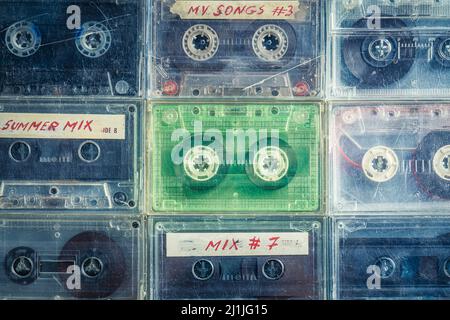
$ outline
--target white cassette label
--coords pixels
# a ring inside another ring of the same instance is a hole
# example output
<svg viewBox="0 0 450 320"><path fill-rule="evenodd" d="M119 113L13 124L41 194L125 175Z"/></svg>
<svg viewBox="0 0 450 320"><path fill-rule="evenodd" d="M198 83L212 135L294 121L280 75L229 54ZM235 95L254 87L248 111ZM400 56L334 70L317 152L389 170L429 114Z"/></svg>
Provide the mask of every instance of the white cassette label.
<svg viewBox="0 0 450 320"><path fill-rule="evenodd" d="M44 114L22 113L0 113L0 138L21 138L44 139L89 139L112 140L125 140L125 115L85 114Z"/></svg>
<svg viewBox="0 0 450 320"><path fill-rule="evenodd" d="M181 19L222 19L237 20L241 19L276 20L284 20L299 19L301 15L298 1L290 1L276 0L272 1L262 0L257 1L251 0L247 1L243 0L238 1L220 0L199 0L195 1L185 0L176 0L175 4L171 7L171 12L180 16Z"/></svg>
<svg viewBox="0 0 450 320"><path fill-rule="evenodd" d="M274 232L270 233L166 233L166 253L167 257L219 256L249 256L296 255L309 255L309 234L306 232Z"/></svg>

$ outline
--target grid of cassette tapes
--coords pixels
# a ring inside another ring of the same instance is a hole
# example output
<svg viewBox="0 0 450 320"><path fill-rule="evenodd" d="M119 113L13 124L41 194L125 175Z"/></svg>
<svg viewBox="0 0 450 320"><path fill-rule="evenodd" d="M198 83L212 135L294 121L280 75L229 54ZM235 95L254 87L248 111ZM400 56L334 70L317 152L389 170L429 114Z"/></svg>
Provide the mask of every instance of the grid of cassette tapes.
<svg viewBox="0 0 450 320"><path fill-rule="evenodd" d="M0 0L0 299L443 299L450 298L450 62L450 0Z"/></svg>

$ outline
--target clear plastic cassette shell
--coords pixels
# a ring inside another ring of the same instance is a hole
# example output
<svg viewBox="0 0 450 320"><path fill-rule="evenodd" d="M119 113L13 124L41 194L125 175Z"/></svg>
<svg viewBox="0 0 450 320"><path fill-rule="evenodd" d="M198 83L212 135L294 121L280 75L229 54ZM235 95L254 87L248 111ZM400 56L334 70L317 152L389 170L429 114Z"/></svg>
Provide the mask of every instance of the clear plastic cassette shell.
<svg viewBox="0 0 450 320"><path fill-rule="evenodd" d="M140 220L112 218L98 219L87 218L59 219L50 218L40 219L34 218L30 215L26 218L13 218L5 216L0 216L0 260L0 296L5 299L139 299L142 291L143 235L144 228Z"/></svg>
<svg viewBox="0 0 450 320"><path fill-rule="evenodd" d="M348 1L329 1L330 10L329 21L329 44L330 54L328 59L329 71L328 88L330 96L340 98L356 98L360 97L382 99L401 98L405 99L426 97L435 98L449 97L450 77L450 2L429 0L400 0L396 1L374 0L350 0Z"/></svg>
<svg viewBox="0 0 450 320"><path fill-rule="evenodd" d="M152 146L149 197L154 212L183 212L187 213L206 212L319 212L322 202L320 197L321 179L321 106L317 104L275 104L271 105L239 104L226 105L218 104L154 104L150 109L151 124L148 136Z"/></svg>
<svg viewBox="0 0 450 320"><path fill-rule="evenodd" d="M144 0L106 0L102 1L80 0L73 1L63 0L47 0L43 1L31 0L1 0L0 27L0 96L89 96L126 97L142 95L142 77L144 66L143 52L144 38Z"/></svg>
<svg viewBox="0 0 450 320"><path fill-rule="evenodd" d="M334 220L333 247L333 299L450 299L450 256L448 250L450 242L450 218L445 216L420 218L408 217L394 219L387 217L377 218L367 217L361 218L351 217Z"/></svg>
<svg viewBox="0 0 450 320"><path fill-rule="evenodd" d="M152 15L151 54L149 97L158 99L181 98L261 98L268 99L317 98L322 95L321 67L323 59L321 42L323 0L279 0L275 1L261 0L248 3L240 1L229 1L225 3L215 0L199 0L195 2L184 0L153 0L151 8Z"/></svg>
<svg viewBox="0 0 450 320"><path fill-rule="evenodd" d="M140 208L141 184L141 134L140 121L142 110L141 104L136 102L119 103L111 102L51 102L24 100L19 100L14 102L0 101L0 209L19 211L33 210L91 210L105 213L112 210L134 212Z"/></svg>
<svg viewBox="0 0 450 320"><path fill-rule="evenodd" d="M350 212L364 214L373 211L399 214L412 211L429 213L447 209L450 202L450 172L448 164L450 157L450 105L433 103L421 104L408 103L402 104L377 104L371 103L336 104L332 108L330 127L330 180L331 206L334 213Z"/></svg>
<svg viewBox="0 0 450 320"><path fill-rule="evenodd" d="M151 274L149 287L152 298L165 300L196 299L323 299L325 279L324 231L325 227L322 219L310 218L256 219L252 218L228 219L197 217L174 219L156 217L149 220L149 224L151 237L149 251Z"/></svg>

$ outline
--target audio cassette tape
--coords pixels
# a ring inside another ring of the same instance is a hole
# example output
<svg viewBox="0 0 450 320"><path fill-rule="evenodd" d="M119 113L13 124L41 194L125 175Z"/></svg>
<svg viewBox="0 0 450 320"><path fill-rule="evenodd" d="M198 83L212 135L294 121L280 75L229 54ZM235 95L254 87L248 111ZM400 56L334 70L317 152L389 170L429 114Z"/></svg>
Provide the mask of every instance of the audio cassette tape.
<svg viewBox="0 0 450 320"><path fill-rule="evenodd" d="M151 278L152 298L165 300L196 299L324 299L323 247L324 243L323 234L324 227L321 219L303 218L289 218L278 220L244 218L236 219L214 219L189 217L189 219L152 219L150 223L152 238L149 248L151 260Z"/></svg>
<svg viewBox="0 0 450 320"><path fill-rule="evenodd" d="M151 167L152 203L154 211L165 212L181 211L188 212L228 212L295 211L310 212L319 210L320 203L319 199L321 155L320 130L320 105L312 104L291 105L287 104L261 105L251 104L243 105L195 104L173 105L157 104L152 107L152 129L149 134L153 146Z"/></svg>
<svg viewBox="0 0 450 320"><path fill-rule="evenodd" d="M441 98L449 97L450 79L450 2L431 0L348 0L344 1L330 1L331 11L329 23L330 47L332 51L329 58L330 72L331 76L329 89L332 96L345 98L372 97L379 99L420 97Z"/></svg>
<svg viewBox="0 0 450 320"><path fill-rule="evenodd" d="M260 98L313 98L321 96L321 71L322 59L321 39L322 23L321 16L322 7L321 0L268 0L246 1L200 0L195 1L179 0L152 0L152 54L149 80L151 80L150 96L154 98L188 97L207 98L247 97Z"/></svg>
<svg viewBox="0 0 450 320"><path fill-rule="evenodd" d="M46 0L42 1L32 0L0 0L0 25L0 95L9 96L134 96L141 95L142 51L144 25L143 20L144 0Z"/></svg>
<svg viewBox="0 0 450 320"><path fill-rule="evenodd" d="M18 100L18 101L0 103L0 208L9 210L22 209L36 209L109 210L134 211L139 208L141 166L140 155L140 128L138 122L142 109L140 105L135 103L109 103L105 102L59 103Z"/></svg>
<svg viewBox="0 0 450 320"><path fill-rule="evenodd" d="M136 299L140 296L142 252L142 228L139 220L117 219L93 220L86 217L67 220L48 219L44 220L28 217L24 219L16 219L1 217L0 222L0 260L0 299Z"/></svg>
<svg viewBox="0 0 450 320"><path fill-rule="evenodd" d="M450 255L448 249L450 245L450 221L448 217L394 219L386 218L373 218L357 219L353 218L340 219L335 222L333 254L334 263L334 299L450 299Z"/></svg>
<svg viewBox="0 0 450 320"><path fill-rule="evenodd" d="M330 134L331 140L331 189L333 209L337 212L356 212L383 211L395 213L399 211L424 211L446 209L450 203L450 169L449 165L450 153L450 104L414 104L380 105L373 103L352 103L333 106Z"/></svg>

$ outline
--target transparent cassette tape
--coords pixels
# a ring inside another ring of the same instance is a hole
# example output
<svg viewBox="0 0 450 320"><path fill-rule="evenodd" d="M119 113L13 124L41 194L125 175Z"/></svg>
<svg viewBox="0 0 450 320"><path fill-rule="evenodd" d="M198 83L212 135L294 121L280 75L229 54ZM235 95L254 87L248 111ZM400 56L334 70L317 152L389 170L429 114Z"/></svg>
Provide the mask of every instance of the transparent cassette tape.
<svg viewBox="0 0 450 320"><path fill-rule="evenodd" d="M386 105L370 103L334 104L332 111L330 133L331 163L330 161L332 206L335 212L358 212L358 214L373 211L383 211L395 213L399 211L410 211L427 212L447 209L450 202L450 171L449 167L450 151L450 105L433 103L421 104L398 104Z"/></svg>
<svg viewBox="0 0 450 320"><path fill-rule="evenodd" d="M291 105L287 104L267 105L245 104L222 105L216 104L158 104L151 107L152 125L149 134L152 145L151 195L153 210L159 212L241 212L248 211L255 212L270 211L311 212L320 210L321 163L320 122L321 116L320 105L312 104Z"/></svg>
<svg viewBox="0 0 450 320"><path fill-rule="evenodd" d="M149 250L151 273L151 294L154 299L278 299L324 299L324 246L323 232L325 228L321 219L308 218L264 219L243 218L239 219L215 219L190 217L182 219L170 219L158 218L150 220L151 243Z"/></svg>
<svg viewBox="0 0 450 320"><path fill-rule="evenodd" d="M347 98L370 97L380 99L422 97L449 97L450 79L450 1L420 0L340 0L330 1L329 38L331 53L329 59L330 74L329 85L330 94L335 97Z"/></svg>
<svg viewBox="0 0 450 320"><path fill-rule="evenodd" d="M203 0L192 1L182 0L153 0L151 10L152 14L152 53L150 71L150 97L155 98L191 97L206 98L247 97L252 98L315 98L321 96L321 67L323 58L321 49L322 13L322 0L254 0L237 1Z"/></svg>
<svg viewBox="0 0 450 320"><path fill-rule="evenodd" d="M100 220L85 217L73 219L38 219L30 217L20 219L1 216L0 221L0 274L0 299L136 299L140 297L142 285L142 240L143 228L139 220L120 219L116 218Z"/></svg>
<svg viewBox="0 0 450 320"><path fill-rule="evenodd" d="M98 102L61 103L22 100L11 102L0 102L0 209L17 210L32 209L59 210L57 209L136 211L140 206L141 146L139 119L143 107L138 103L120 103Z"/></svg>
<svg viewBox="0 0 450 320"><path fill-rule="evenodd" d="M450 217L430 217L422 218L410 217L401 219L381 218L357 218L356 217L335 220L333 242L334 290L333 298L340 299L450 299L450 257L448 249L450 242Z"/></svg>
<svg viewBox="0 0 450 320"><path fill-rule="evenodd" d="M142 94L140 86L142 82L144 30L144 0L40 0L0 0L0 74L0 96L137 96Z"/></svg>

